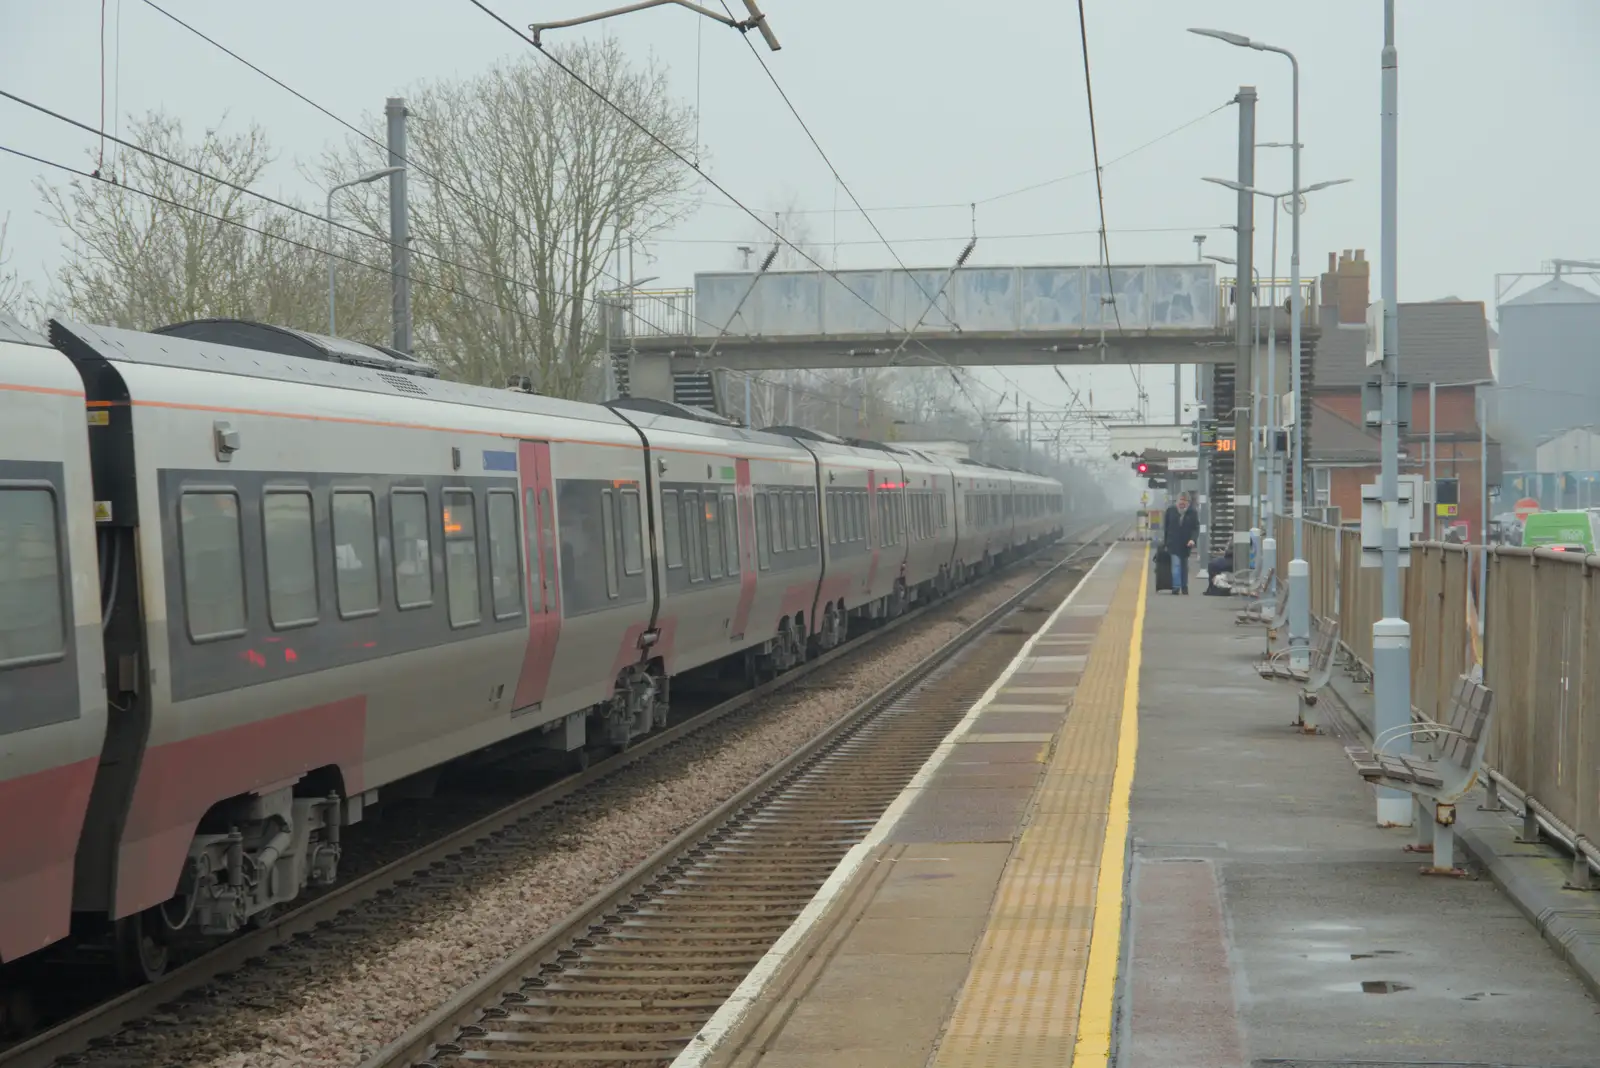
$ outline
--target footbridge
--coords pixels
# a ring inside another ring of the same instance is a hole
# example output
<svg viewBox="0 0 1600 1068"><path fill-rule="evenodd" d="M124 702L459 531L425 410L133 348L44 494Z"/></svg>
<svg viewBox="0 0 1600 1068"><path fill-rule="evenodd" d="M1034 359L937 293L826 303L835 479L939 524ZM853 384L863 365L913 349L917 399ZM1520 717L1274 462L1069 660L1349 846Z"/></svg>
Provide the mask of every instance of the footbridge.
<svg viewBox="0 0 1600 1068"><path fill-rule="evenodd" d="M608 294L607 333L620 384L637 396L674 397L674 376L711 377L709 372L907 366L978 366L1232 363L1236 349L1235 288L1232 279L1219 279L1211 262L1102 267L1090 265L986 266L943 269L697 273L692 288ZM1303 334L1309 339L1317 329L1315 281L1305 283ZM1288 334L1288 313L1261 309L1261 329Z"/></svg>

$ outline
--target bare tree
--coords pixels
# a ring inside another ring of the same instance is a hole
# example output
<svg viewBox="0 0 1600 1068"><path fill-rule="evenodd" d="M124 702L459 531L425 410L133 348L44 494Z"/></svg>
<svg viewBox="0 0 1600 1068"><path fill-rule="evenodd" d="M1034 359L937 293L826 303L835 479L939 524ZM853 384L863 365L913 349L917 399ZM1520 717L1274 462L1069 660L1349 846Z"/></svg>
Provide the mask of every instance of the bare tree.
<svg viewBox="0 0 1600 1068"><path fill-rule="evenodd" d="M144 152L125 152L115 181L75 178L62 187L38 181L45 216L68 234L72 255L57 273L51 302L73 316L142 330L202 317L243 317L316 331L327 330L326 270L330 253L339 260L339 332L362 341L387 341L390 286L387 241L341 229L329 236L316 214L277 207L233 187L253 187L273 160L270 144L257 125L232 135L208 126L197 143L189 139L180 120L158 111L132 122L129 140L140 147L181 162L210 177L167 164Z"/></svg>
<svg viewBox="0 0 1600 1068"><path fill-rule="evenodd" d="M139 152L125 155L119 184L75 177L64 187L38 182L47 218L66 231L72 242L71 255L57 273L58 302L72 314L98 322L143 329L181 319L241 313L251 236L237 224L257 225L266 217L259 202L228 186L164 164ZM155 111L133 122L129 140L244 187L254 182L272 160L269 145L258 126L231 136L209 128L198 144L187 142L180 120ZM171 204L136 195L125 185L157 195Z"/></svg>
<svg viewBox="0 0 1600 1068"><path fill-rule="evenodd" d="M554 66L531 56L518 57L473 78L425 85L409 92L408 193L415 256L413 301L418 352L459 380L500 386L510 374L528 374L541 392L576 397L594 389L603 343L597 296L607 286L606 261L617 245L617 229L640 240L669 226L690 212L690 172L673 158L672 148L689 155L694 149L693 110L672 101L662 66L632 64L613 38L558 49L562 61L656 136L658 142ZM373 165L371 142L354 140L322 163L328 180L341 180ZM375 189L362 198L359 219L376 235L387 231L383 193Z"/></svg>
<svg viewBox="0 0 1600 1068"><path fill-rule="evenodd" d="M0 220L0 313L6 313L24 321L35 317L37 304L31 285L21 277L12 264L13 254L8 246L7 237L9 214Z"/></svg>

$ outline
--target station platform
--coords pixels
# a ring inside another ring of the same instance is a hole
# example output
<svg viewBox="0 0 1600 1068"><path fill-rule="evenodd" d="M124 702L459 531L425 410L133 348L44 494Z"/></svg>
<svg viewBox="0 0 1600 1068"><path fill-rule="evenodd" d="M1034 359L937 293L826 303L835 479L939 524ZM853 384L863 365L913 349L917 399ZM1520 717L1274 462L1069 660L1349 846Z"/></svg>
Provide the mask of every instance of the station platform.
<svg viewBox="0 0 1600 1068"><path fill-rule="evenodd" d="M1489 878L1423 878L1406 830L1376 828L1371 790L1354 773L1336 736L1306 736L1293 729L1294 691L1254 673L1264 642L1260 627L1235 627L1233 599L1155 594L1144 544L1117 544L1056 610L688 1050L675 1068L902 1068L992 1066L1183 1068L1317 1068L1569 1066L1600 1064L1600 1014L1584 986Z"/></svg>

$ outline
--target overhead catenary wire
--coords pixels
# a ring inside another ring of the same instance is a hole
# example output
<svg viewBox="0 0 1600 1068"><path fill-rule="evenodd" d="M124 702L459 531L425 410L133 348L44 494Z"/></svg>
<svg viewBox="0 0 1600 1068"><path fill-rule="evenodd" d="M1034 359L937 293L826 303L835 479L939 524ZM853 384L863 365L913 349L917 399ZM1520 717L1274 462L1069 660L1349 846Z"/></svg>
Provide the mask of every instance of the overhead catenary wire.
<svg viewBox="0 0 1600 1068"><path fill-rule="evenodd" d="M481 0L466 0L474 7L535 50L540 55L596 97L599 101L696 174L712 188L743 211L776 239L794 250L797 255L830 278L854 298L884 320L898 334L906 329L892 317L840 279L837 272L824 266L804 249L789 239L677 148L667 142L640 120L610 98L562 60L509 22ZM924 343L919 341L935 361L942 362Z"/></svg>
<svg viewBox="0 0 1600 1068"><path fill-rule="evenodd" d="M1107 290L1119 333L1123 331L1113 277L1107 232L1103 176L1099 155L1097 129L1093 97L1091 69L1084 0L1077 1L1087 105L1100 225L1100 243ZM1138 398L1142 402L1145 396L1140 374L1131 362L1128 366L1135 383Z"/></svg>
<svg viewBox="0 0 1600 1068"><path fill-rule="evenodd" d="M871 206L865 210L876 213L971 209L974 205L981 206L1039 190L1096 173L1095 168L1087 168L1056 176L972 201L960 202L936 202ZM1104 166L1108 168L1126 160L1200 123L1230 106L1232 98L1107 161ZM826 214L831 209L796 209L790 214ZM733 205L709 204L712 208L729 208Z"/></svg>
<svg viewBox="0 0 1600 1068"><path fill-rule="evenodd" d="M324 227L343 231L363 240L389 245L390 239L346 224L333 222L316 213L242 185L83 123L0 88L0 96L124 147L279 208L311 219ZM538 291L534 283L413 248L411 253L420 258L505 283L528 292ZM443 284L413 277L418 283L471 300L509 315L523 314L540 325L560 328L560 322L524 310L519 313L500 304ZM302 242L251 227L243 227L270 238L285 240L294 245L331 256L335 259L373 269L374 265ZM81 172L61 164L44 161L49 165L116 186L124 186L114 175L104 175L99 167L93 172ZM127 187L142 194L202 215L210 215L202 210L160 197L135 187ZM233 220L210 216L235 225L242 225ZM633 316L641 322L647 321L634 310ZM392 267L384 267L384 273L392 273ZM26 155L15 150L9 150L15 155Z"/></svg>
<svg viewBox="0 0 1600 1068"><path fill-rule="evenodd" d="M338 261L386 275L392 274L390 265L377 265L294 238L262 229L240 220L228 218L116 179L0 144L1 152L86 179L99 182L121 191L137 194L153 201L320 255L328 256ZM415 283L509 314L511 309L444 284L414 277ZM556 322L536 316L529 316L543 325L556 326Z"/></svg>
<svg viewBox="0 0 1600 1068"><path fill-rule="evenodd" d="M747 35L743 35L744 42L834 178L838 188L842 189L903 272L915 283L924 298L932 301L926 288L909 270L898 253L882 232L838 170L778 80L765 59ZM734 16L726 0L719 0L731 20Z"/></svg>
<svg viewBox="0 0 1600 1068"><path fill-rule="evenodd" d="M387 144L331 110L152 0L142 0L148 7L235 60L383 152L388 156L390 150ZM410 170L427 178L438 186L519 228L523 226L513 216L473 195L412 159L399 154L400 162ZM601 267L598 273L624 286L630 286L621 276ZM630 305L627 312L640 323L649 322ZM550 246L564 255L573 256L573 252L552 241ZM709 327L715 326L695 314L695 320ZM642 299L662 303L660 299L644 294ZM519 282L532 292L533 287ZM427 256L413 249L414 254Z"/></svg>

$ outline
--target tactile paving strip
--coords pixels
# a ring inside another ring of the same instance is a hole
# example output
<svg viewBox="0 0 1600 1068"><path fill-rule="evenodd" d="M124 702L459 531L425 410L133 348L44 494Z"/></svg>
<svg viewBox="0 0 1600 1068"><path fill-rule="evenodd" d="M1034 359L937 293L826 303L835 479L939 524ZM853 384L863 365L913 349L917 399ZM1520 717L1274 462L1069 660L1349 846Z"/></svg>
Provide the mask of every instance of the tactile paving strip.
<svg viewBox="0 0 1600 1068"><path fill-rule="evenodd" d="M1035 799L1029 823L1003 874L988 927L932 1064L938 1068L1062 1068L1072 1061L1092 932L1099 865L1116 762L1128 662L1144 568L1125 565L1100 626L1069 714Z"/></svg>

